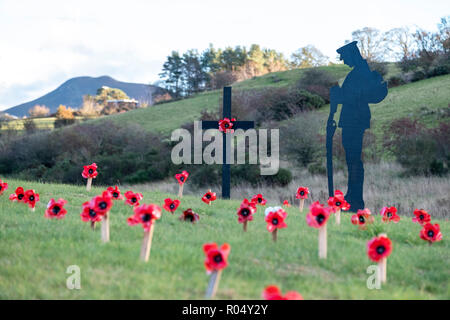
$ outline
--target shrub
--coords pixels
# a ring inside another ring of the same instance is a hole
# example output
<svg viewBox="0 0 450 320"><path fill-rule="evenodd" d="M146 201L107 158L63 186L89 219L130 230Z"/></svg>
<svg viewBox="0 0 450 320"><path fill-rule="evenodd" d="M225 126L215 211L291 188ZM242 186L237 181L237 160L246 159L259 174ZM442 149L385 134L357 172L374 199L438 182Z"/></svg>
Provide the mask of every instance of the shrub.
<svg viewBox="0 0 450 320"><path fill-rule="evenodd" d="M329 96L329 92L331 87L337 85L337 79L328 72L319 68L312 68L305 71L303 75L297 83L296 87L301 89L310 91L312 93L320 96L326 103L330 103Z"/></svg>
<svg viewBox="0 0 450 320"><path fill-rule="evenodd" d="M161 142L161 137L149 133L137 125L129 125L122 127L112 122L102 122L98 123L80 124L55 130L50 132L38 132L34 134L16 137L6 144L0 146L0 168L2 173L18 175L28 179L44 179L48 181L71 183L78 183L82 181L80 173L84 164L95 162L99 165L100 173L97 179L99 184L112 184L120 182L132 183L161 180L169 175L173 166L170 161L170 150L167 144Z"/></svg>
<svg viewBox="0 0 450 320"><path fill-rule="evenodd" d="M303 113L295 118L286 122L280 129L280 149L284 152L280 155L285 159L290 161L298 167L306 167L317 159L324 157L324 145L319 135L320 130L326 125L319 113L312 112L307 113Z"/></svg>
<svg viewBox="0 0 450 320"><path fill-rule="evenodd" d="M392 76L392 77L388 79L388 87L390 88L395 87L406 84L406 82L403 77L399 76Z"/></svg>
<svg viewBox="0 0 450 320"><path fill-rule="evenodd" d="M377 71L383 78L387 75L388 71L388 67L386 63L382 62L371 61L367 63L372 71Z"/></svg>
<svg viewBox="0 0 450 320"><path fill-rule="evenodd" d="M450 124L443 122L436 128L430 129L423 126L416 120L412 120L408 118L403 118L394 121L385 129L384 146L393 153L399 163L406 169L406 173L411 174L426 174L441 175L447 173L450 163L450 148L448 142L450 139Z"/></svg>
<svg viewBox="0 0 450 320"><path fill-rule="evenodd" d="M412 76L411 81L414 82L422 80L426 78L426 73L424 71L418 70L419 71L415 71Z"/></svg>
<svg viewBox="0 0 450 320"><path fill-rule="evenodd" d="M27 134L31 134L35 132L37 129L37 127L35 121L31 119L28 118L24 120L23 123L24 128Z"/></svg>
<svg viewBox="0 0 450 320"><path fill-rule="evenodd" d="M284 120L290 118L299 112L313 110L319 108L325 104L325 101L319 96L304 90L299 89L295 87L290 87L286 88L272 88L264 90L256 90L238 91L233 94L233 116L240 120L247 119L256 121L258 127L261 123L273 120L278 121ZM220 107L220 115L222 111L222 107Z"/></svg>
<svg viewBox="0 0 450 320"><path fill-rule="evenodd" d="M43 105L36 105L28 111L29 115L33 118L42 117L49 115L50 111L50 109Z"/></svg>

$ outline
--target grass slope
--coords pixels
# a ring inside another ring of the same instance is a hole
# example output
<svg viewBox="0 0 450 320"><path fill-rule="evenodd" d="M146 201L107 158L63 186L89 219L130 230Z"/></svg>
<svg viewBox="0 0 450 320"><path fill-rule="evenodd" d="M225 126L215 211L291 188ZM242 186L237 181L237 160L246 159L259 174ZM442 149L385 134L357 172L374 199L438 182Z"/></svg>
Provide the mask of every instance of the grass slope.
<svg viewBox="0 0 450 320"><path fill-rule="evenodd" d="M222 102L222 90L215 90L196 95L186 99L157 105L143 109L134 110L126 113L112 115L107 117L94 120L92 121L102 121L105 119L116 121L119 123L137 123L148 130L168 134L173 130L181 127L184 123L192 122L199 119L202 110L206 110L213 111L217 110ZM297 69L293 70L272 73L233 84L233 89L238 90L263 89L273 87L281 87L295 84L299 80L306 69ZM333 65L319 68L326 70L338 78L344 77L350 69L344 65Z"/></svg>
<svg viewBox="0 0 450 320"><path fill-rule="evenodd" d="M378 233L383 228L393 241L393 252L388 260L388 283L379 290L369 290L366 286L368 266L373 264L366 256L366 244L374 232L357 230L350 222L348 213L344 215L341 227L334 226L334 219L330 220L328 230L328 260L322 261L317 258L317 230L307 227L304 216L296 207L288 209L287 228L280 230L277 244L272 242L263 218L263 210L259 208L254 221L249 224L248 232L244 233L235 213L240 202L217 200L211 207L202 203L199 197L185 196L175 215L164 213L162 219L156 222L151 255L148 264L138 260L143 231L140 226L131 227L126 224L126 218L132 214L131 208L121 202L115 203L111 213L111 243L101 244L99 226L93 232L88 224L81 221L79 215L82 203L103 190L97 187L87 194L84 187L9 180L10 188L0 199L0 299L203 299L208 279L203 266L202 245L206 242L229 242L232 247L228 267L223 273L217 296L221 299L259 299L264 286L271 284L279 285L283 291L297 290L307 299L449 299L448 279L449 247L446 237L450 232L449 223L440 221L444 240L430 246L418 237L420 227L404 216L399 224L376 227ZM25 205L10 202L7 197L19 185L36 190L42 197L34 214ZM60 196L68 200L68 214L64 220L49 220L42 217L49 198ZM81 290L66 289L67 267L77 264L81 269ZM180 222L177 218L181 211L190 207L202 216L197 226ZM144 192L144 203L161 203L168 194Z"/></svg>

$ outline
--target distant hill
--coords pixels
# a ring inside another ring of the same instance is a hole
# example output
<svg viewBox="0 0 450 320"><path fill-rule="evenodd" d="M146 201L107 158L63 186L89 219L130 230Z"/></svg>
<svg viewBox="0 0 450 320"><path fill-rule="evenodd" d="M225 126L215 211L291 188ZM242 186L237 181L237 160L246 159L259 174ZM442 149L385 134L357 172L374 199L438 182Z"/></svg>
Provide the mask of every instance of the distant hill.
<svg viewBox="0 0 450 320"><path fill-rule="evenodd" d="M118 81L108 76L94 77L83 76L70 79L54 90L39 98L32 101L21 104L3 111L12 115L20 117L28 114L28 110L38 104L47 106L52 113L56 111L59 105L61 104L75 108L79 108L82 104L82 96L88 94L95 95L98 89L104 86L121 89L131 98L141 101L152 102L152 98L156 95L166 93L165 89L155 86L136 83L130 83Z"/></svg>

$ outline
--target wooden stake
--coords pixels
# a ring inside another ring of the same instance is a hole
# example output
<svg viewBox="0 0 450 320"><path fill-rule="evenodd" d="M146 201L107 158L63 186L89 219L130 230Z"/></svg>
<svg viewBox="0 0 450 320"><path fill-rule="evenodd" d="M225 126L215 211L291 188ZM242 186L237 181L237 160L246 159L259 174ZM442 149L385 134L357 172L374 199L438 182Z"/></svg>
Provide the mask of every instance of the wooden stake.
<svg viewBox="0 0 450 320"><path fill-rule="evenodd" d="M205 297L208 299L214 298L215 295L219 284L222 271L222 270L214 271L213 271L210 277Z"/></svg>
<svg viewBox="0 0 450 320"><path fill-rule="evenodd" d="M326 259L327 255L327 233L326 224L320 228L319 229L319 237L318 241L319 247L319 258L324 259Z"/></svg>
<svg viewBox="0 0 450 320"><path fill-rule="evenodd" d="M387 277L387 258L382 258L378 263L378 275L380 283L386 283Z"/></svg>
<svg viewBox="0 0 450 320"><path fill-rule="evenodd" d="M32 207L31 210L33 212L35 212L35 207Z"/></svg>
<svg viewBox="0 0 450 320"><path fill-rule="evenodd" d="M278 229L276 227L272 233L272 237L274 242L278 241L277 240L277 233Z"/></svg>
<svg viewBox="0 0 450 320"><path fill-rule="evenodd" d="M387 277L387 258L385 257L378 262L378 275L380 283L386 283ZM387 235L386 233L382 233L378 235L379 237L384 236L382 237L387 237Z"/></svg>
<svg viewBox="0 0 450 320"><path fill-rule="evenodd" d="M184 184L180 184L182 185L179 185L179 189L178 196L180 198L182 198L183 194L183 188Z"/></svg>
<svg viewBox="0 0 450 320"><path fill-rule="evenodd" d="M110 241L109 222L109 212L107 212L104 216L102 220L101 231L102 242L103 241L105 243Z"/></svg>
<svg viewBox="0 0 450 320"><path fill-rule="evenodd" d="M91 190L92 182L92 178L88 178L86 188L87 191L90 191Z"/></svg>
<svg viewBox="0 0 450 320"><path fill-rule="evenodd" d="M143 261L147 262L149 258L152 241L153 234L154 230L154 224L152 224L149 231L144 232L144 236L142 245L141 249L141 253L140 257Z"/></svg>
<svg viewBox="0 0 450 320"><path fill-rule="evenodd" d="M302 212L303 210L304 204L304 200L306 199L300 199L299 207L299 211Z"/></svg>
<svg viewBox="0 0 450 320"><path fill-rule="evenodd" d="M243 224L243 229L245 233L247 230L247 222L249 221L244 221Z"/></svg>
<svg viewBox="0 0 450 320"><path fill-rule="evenodd" d="M341 219L341 209L339 208L335 214L335 221L336 225L340 225Z"/></svg>
<svg viewBox="0 0 450 320"><path fill-rule="evenodd" d="M95 221L91 221L91 229L94 230L95 230Z"/></svg>

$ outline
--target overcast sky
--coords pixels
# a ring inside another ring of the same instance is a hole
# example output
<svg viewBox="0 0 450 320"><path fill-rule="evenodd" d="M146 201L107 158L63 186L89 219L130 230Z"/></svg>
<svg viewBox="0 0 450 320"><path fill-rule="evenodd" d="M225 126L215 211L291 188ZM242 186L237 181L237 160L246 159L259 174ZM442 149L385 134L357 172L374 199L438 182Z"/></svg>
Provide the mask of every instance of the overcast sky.
<svg viewBox="0 0 450 320"><path fill-rule="evenodd" d="M41 1L0 0L0 110L34 99L54 89L69 78L86 75L91 76L109 75L120 81L147 83L156 81L166 56L173 50L183 51L196 47L200 52L211 43L216 47L243 45L248 47L253 43L280 51L289 57L292 52L305 45L313 44L329 57L336 59L335 50L351 37L351 31L367 26L386 31L395 27L416 25L429 30L434 30L441 17L450 14L450 0L378 0L374 1L272 0L228 0L224 1L208 0L149 0L103 1L94 0L60 1Z"/></svg>

